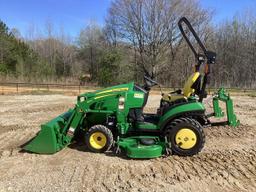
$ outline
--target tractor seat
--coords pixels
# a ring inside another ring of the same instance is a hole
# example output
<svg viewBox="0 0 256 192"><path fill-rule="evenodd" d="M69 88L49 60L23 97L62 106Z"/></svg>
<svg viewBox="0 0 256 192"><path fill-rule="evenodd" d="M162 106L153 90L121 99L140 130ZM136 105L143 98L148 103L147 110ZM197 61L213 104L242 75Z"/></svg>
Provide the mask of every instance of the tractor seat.
<svg viewBox="0 0 256 192"><path fill-rule="evenodd" d="M184 86L183 90L177 90L177 91L166 94L163 94L162 99L165 101L172 102L181 99L185 99L185 100L194 93L195 93L195 89L199 88L198 83L196 84L198 85L194 86L198 81L200 84L200 74L199 72L195 72L189 77Z"/></svg>

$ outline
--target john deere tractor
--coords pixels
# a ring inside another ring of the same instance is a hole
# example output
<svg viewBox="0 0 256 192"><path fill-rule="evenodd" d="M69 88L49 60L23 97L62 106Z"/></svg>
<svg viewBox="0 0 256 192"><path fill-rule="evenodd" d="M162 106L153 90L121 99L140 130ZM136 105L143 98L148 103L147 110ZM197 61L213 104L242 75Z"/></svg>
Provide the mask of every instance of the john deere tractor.
<svg viewBox="0 0 256 192"><path fill-rule="evenodd" d="M195 67L195 71L187 80L182 90L178 90L167 94L162 94L159 107L156 114L143 113L143 109L147 102L150 89L158 83L151 78L147 73L144 77L145 83L142 87L133 82L116 86L93 92L81 94L77 98L77 103L74 108L59 116L47 123L41 125L41 130L33 140L24 147L25 150L42 154L52 154L57 152L67 146L80 136L83 136L85 142L87 147L90 151L102 153L111 149L116 152L124 152L129 158L154 158L172 153L182 156L189 156L194 155L201 151L205 142L205 138L203 127L221 124L226 124L232 126L238 126L239 122L234 113L232 100L223 88L219 89L213 96L213 106L214 112L211 114L206 114L206 110L202 100L207 97L206 86L209 82L209 77L211 65L215 63L216 53L207 50L203 44L187 19L183 17L179 21L178 25L184 38L193 52L197 61ZM226 109L227 121L219 123L212 123L208 118L214 116L217 118L225 116L219 105L219 101L226 102ZM184 30L184 24L191 33L202 50L202 54L196 52ZM200 73L200 66L204 66L204 73Z"/></svg>

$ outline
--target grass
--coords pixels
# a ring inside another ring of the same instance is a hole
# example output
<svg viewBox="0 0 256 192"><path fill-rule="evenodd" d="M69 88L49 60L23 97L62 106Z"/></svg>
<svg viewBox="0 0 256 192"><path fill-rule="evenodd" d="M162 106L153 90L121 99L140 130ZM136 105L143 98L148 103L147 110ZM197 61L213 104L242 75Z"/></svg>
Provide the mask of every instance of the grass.
<svg viewBox="0 0 256 192"><path fill-rule="evenodd" d="M18 92L16 91L16 87L2 86L0 90L0 94L4 95L8 94L25 94L38 95L55 94L59 94L70 95L74 96L79 95L79 91L78 87L73 88L73 87L68 88L56 87L48 87L47 89L44 87L19 87ZM228 88L226 89L231 95L243 96L256 97L256 90L254 89L249 90L243 89L234 88L232 89ZM102 87L90 86L81 86L80 89L80 93L89 92L96 90L100 90L105 88ZM168 93L172 91L179 89L177 88L169 88L163 87L162 90L164 93ZM160 94L160 88L156 86L152 88L151 93L154 94ZM210 89L207 89L208 94L210 95L217 91L219 89L208 88Z"/></svg>
<svg viewBox="0 0 256 192"><path fill-rule="evenodd" d="M23 92L20 94L24 94L39 95L49 95L52 94L50 95L57 94L62 94L65 92L61 91L57 91L45 90L31 90L33 91Z"/></svg>
<svg viewBox="0 0 256 192"><path fill-rule="evenodd" d="M252 92L252 93L247 94L247 96L255 98L256 96L256 92Z"/></svg>

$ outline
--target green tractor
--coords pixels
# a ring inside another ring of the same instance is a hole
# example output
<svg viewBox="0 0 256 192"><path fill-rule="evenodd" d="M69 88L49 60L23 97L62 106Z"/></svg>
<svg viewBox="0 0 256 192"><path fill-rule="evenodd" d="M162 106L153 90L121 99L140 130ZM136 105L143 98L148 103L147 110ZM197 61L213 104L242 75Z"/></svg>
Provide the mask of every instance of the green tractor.
<svg viewBox="0 0 256 192"><path fill-rule="evenodd" d="M137 85L133 82L116 86L93 92L81 94L77 98L77 103L74 108L45 124L41 125L41 130L36 137L23 148L28 151L43 154L52 154L57 152L67 146L82 135L89 150L95 152L105 152L111 148L116 152L124 152L129 158L155 158L163 155L176 154L182 156L191 156L196 154L202 150L205 142L205 138L203 127L221 124L227 124L234 127L239 125L233 110L233 104L231 99L224 89L220 89L213 97L214 114L205 114L205 107L202 101L207 96L206 89L206 85L209 80L210 69L211 65L215 63L216 53L207 50L198 37L188 20L184 17L179 20L178 25L184 38L193 52L197 60L195 67L195 72L189 77L184 86L183 90L179 90L166 94L162 94L162 98L156 114L151 114L143 113L143 109L147 102L150 89L158 83L151 78L147 73L144 77L146 83L142 86ZM197 42L203 51L202 54L197 53L185 33L183 27L184 23L194 36ZM219 101L226 102L226 107L227 121L219 123L212 123L209 119L210 116L223 117L224 115L219 105ZM200 66L205 65L204 74L200 74Z"/></svg>

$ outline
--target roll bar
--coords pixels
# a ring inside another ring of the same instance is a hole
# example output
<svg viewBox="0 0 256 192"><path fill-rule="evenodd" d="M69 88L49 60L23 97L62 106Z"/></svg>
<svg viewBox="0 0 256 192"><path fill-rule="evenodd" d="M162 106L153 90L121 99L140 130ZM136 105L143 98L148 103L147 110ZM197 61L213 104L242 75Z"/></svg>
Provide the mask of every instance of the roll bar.
<svg viewBox="0 0 256 192"><path fill-rule="evenodd" d="M198 57L198 53L197 53L189 40L188 36L186 34L182 25L182 23L185 23L195 38L201 49L202 49L204 53L204 55L207 51L205 47L201 41L197 34L186 17L183 17L179 20L178 25L178 26L184 38L193 52L196 58Z"/></svg>
<svg viewBox="0 0 256 192"><path fill-rule="evenodd" d="M205 91L206 87L206 84L209 83L210 77L209 78L210 72L210 65L208 64L214 64L216 59L216 53L211 51L208 51L200 39L190 23L186 17L182 17L178 22L178 26L180 30L182 35L191 49L198 63L195 66L195 71L198 72L199 72L201 64L205 63L205 57L207 60L206 65L205 65L203 81L199 92L199 101L201 101L207 96L207 92ZM198 44L202 50L203 52L203 54L197 53L184 30L183 26L183 22L187 26L189 30L193 35Z"/></svg>
<svg viewBox="0 0 256 192"><path fill-rule="evenodd" d="M215 62L216 57L216 53L211 51L208 51L202 42L193 28L191 24L186 17L183 17L179 20L178 25L178 26L180 30L182 35L191 49L195 57L198 62L198 63L196 66L196 71L199 71L200 66L203 62L204 64L204 58L202 57L206 57L207 61L207 64L214 64ZM184 30L183 25L183 23L186 24L186 25L191 33L192 33L198 44L202 50L203 51L203 55L199 53L197 53ZM208 66L207 67L208 69Z"/></svg>

